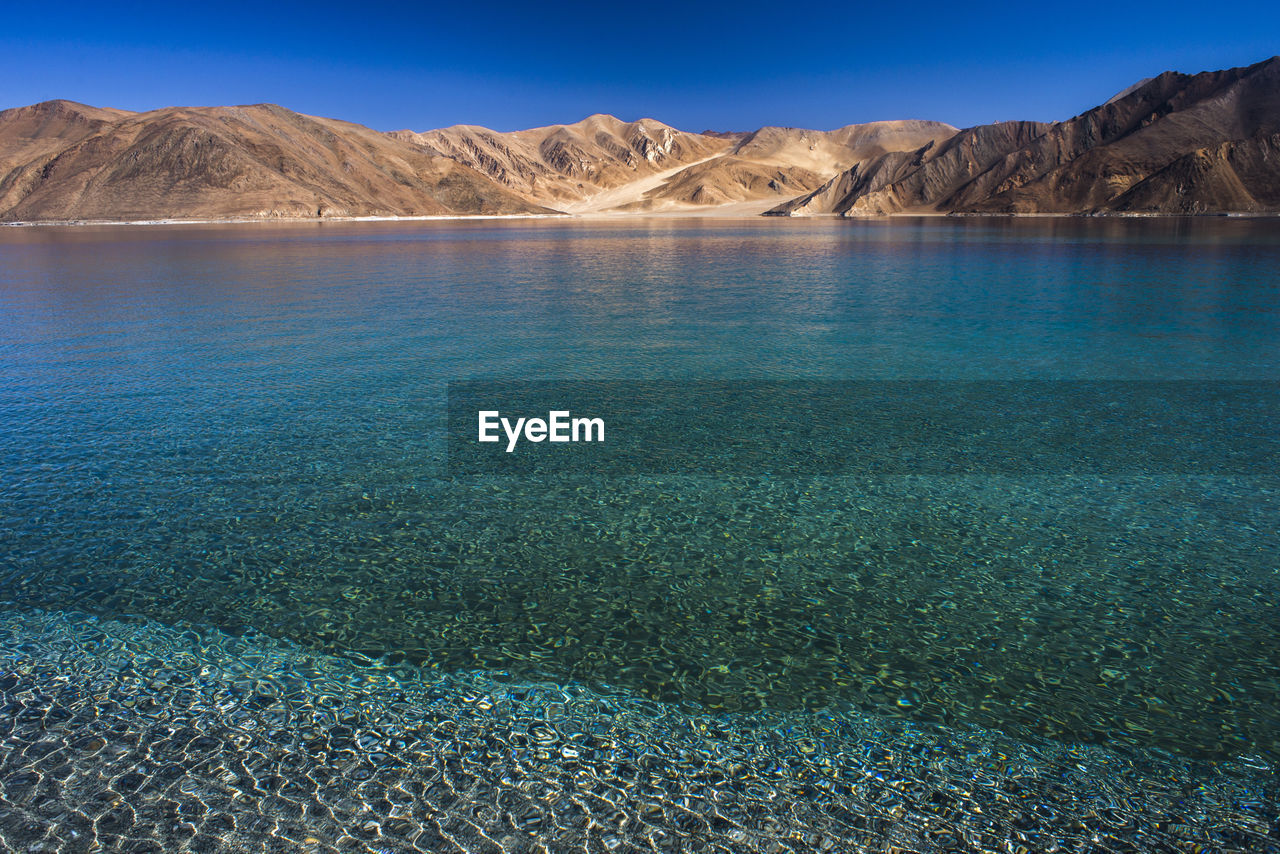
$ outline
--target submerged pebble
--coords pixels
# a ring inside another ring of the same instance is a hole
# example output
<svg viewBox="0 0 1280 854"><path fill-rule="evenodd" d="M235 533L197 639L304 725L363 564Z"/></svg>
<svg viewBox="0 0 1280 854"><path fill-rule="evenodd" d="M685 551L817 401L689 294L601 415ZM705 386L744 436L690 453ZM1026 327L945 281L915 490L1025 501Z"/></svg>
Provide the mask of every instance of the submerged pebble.
<svg viewBox="0 0 1280 854"><path fill-rule="evenodd" d="M1032 852L1100 850L1280 852L1273 774L1265 760L1251 755L1227 764L1200 763L1167 754L1013 738L971 727L952 729L852 713L691 713L629 695L505 679L481 672L434 675L402 668L370 688L368 665L265 638L100 620L81 613L27 612L0 618L0 661L13 677L0 684L0 702L14 713L0 756L0 846L13 850L91 850L95 845L129 850L330 851L492 850L495 839L508 851L579 850L597 843L609 852L685 850L828 852L999 850ZM202 663L177 677L194 679L198 697L238 697L234 702L181 701L135 676L163 659L138 660L141 652L187 651ZM241 714L263 696L232 690L245 679L270 679L289 720L269 727ZM161 709L170 738L153 735L142 702ZM476 699L501 697L501 712ZM335 721L325 707L353 710ZM319 704L314 685L327 686Z"/></svg>

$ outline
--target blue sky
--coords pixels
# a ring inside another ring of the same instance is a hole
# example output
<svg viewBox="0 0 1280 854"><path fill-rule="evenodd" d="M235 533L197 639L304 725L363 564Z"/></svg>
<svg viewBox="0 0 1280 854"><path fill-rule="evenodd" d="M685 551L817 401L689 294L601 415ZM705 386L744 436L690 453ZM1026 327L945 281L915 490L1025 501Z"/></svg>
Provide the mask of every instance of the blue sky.
<svg viewBox="0 0 1280 854"><path fill-rule="evenodd" d="M140 110L175 105L275 102L302 112L348 119L386 130L470 123L506 130L574 120L597 111L632 119L647 115L688 130L747 130L766 124L827 128L876 119L931 118L963 126L1011 118L1054 120L1077 114L1140 78L1170 69L1190 72L1248 64L1280 52L1280 3L1201 4L1110 2L992 4L983 2L815 3L792 2L680 3L474 2L364 3L110 3L69 0L57 4L11 3L0 9L0 109L55 98Z"/></svg>

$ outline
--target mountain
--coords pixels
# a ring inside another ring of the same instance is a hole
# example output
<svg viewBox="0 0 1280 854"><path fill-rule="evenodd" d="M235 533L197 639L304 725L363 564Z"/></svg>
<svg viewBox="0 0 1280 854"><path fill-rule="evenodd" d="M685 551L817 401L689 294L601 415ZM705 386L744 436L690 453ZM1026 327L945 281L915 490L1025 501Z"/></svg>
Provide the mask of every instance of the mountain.
<svg viewBox="0 0 1280 854"><path fill-rule="evenodd" d="M941 143L928 143L913 151L888 153L857 165L837 175L809 194L789 201L767 212L772 215L802 215L828 213L854 214L879 214L938 209L958 187L999 178L997 166L1010 151L1029 145L1042 136L1052 126L1036 122L1004 122L963 130Z"/></svg>
<svg viewBox="0 0 1280 854"><path fill-rule="evenodd" d="M875 215L903 212L1040 213L1186 213L1280 211L1280 56L1251 66L1191 75L1168 72L1133 86L1092 110L1060 123L1010 122L969 128L940 144L927 144L910 153L890 153L853 166L814 191L767 211L774 215L838 214Z"/></svg>
<svg viewBox="0 0 1280 854"><path fill-rule="evenodd" d="M462 125L420 133L397 131L391 136L415 144L432 154L455 160L481 172L511 190L549 203L582 201L592 195L683 166L702 161L728 149L732 140L684 132L648 118L629 123L607 115L593 115L579 122L512 132L499 132L476 126Z"/></svg>
<svg viewBox="0 0 1280 854"><path fill-rule="evenodd" d="M909 150L956 133L950 125L920 121L876 122L827 131L766 127L751 133L687 133L650 119L627 123L608 115L596 115L575 124L558 125L513 132L499 132L476 126L458 126L422 133L398 131L393 136L470 166L542 205L574 213L609 211L627 212L687 209L741 202L787 199L815 188L832 175L862 160L890 151Z"/></svg>
<svg viewBox="0 0 1280 854"><path fill-rule="evenodd" d="M759 210L811 190L847 166L888 151L915 148L928 139L948 137L955 128L931 122L882 122L825 132L768 127L749 134L699 134L684 132L648 118L629 123L601 114L576 123L502 133L471 125L421 133L381 133L353 123L302 115L274 105L171 108L142 113L96 108L67 101L52 101L0 112L0 221L35 221L500 214L700 209L741 201L759 202Z"/></svg>
<svg viewBox="0 0 1280 854"><path fill-rule="evenodd" d="M65 101L52 101L0 112L0 220L18 221L391 215L428 215L550 212L461 163L356 124L306 116L272 105L165 109L142 113L98 109Z"/></svg>
<svg viewBox="0 0 1280 854"><path fill-rule="evenodd" d="M1086 112L1063 122L1011 121L958 130L944 123L914 120L856 124L828 131L767 126L751 132L685 132L649 118L628 122L601 113L575 122L506 133L466 124L425 132L379 132L357 124L296 113L278 106L174 107L139 113L54 101L0 111L0 222L361 216L687 213L858 216L903 213L1050 214L1280 212L1280 56L1248 67L1190 75L1170 72L1140 81Z"/></svg>
<svg viewBox="0 0 1280 854"><path fill-rule="evenodd" d="M928 143L944 141L956 133L956 128L940 122L917 121L885 121L851 125L831 131L776 127L766 127L742 137L725 153L678 171L628 205L626 210L656 210L765 201L790 197L813 190L835 174L851 166L886 153L913 150Z"/></svg>

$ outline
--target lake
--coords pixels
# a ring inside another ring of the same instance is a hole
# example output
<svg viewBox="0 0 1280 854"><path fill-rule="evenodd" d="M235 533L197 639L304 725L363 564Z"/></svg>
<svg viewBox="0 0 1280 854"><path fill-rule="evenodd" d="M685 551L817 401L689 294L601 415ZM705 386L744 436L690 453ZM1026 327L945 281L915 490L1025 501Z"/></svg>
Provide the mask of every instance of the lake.
<svg viewBox="0 0 1280 854"><path fill-rule="evenodd" d="M637 219L0 228L0 842L13 850L620 851L1279 851L1276 762L1280 761L1280 478L1267 462L1280 434L1280 219L907 218L861 221ZM741 432L722 443L664 421L679 458L646 457L646 432L619 465L549 463L521 472L461 468L449 424L451 388L529 381L600 405L710 413ZM801 413L832 405L850 446L818 447L757 417L800 383ZM851 397L888 391L914 414L862 421ZM1094 438L1065 447L1039 425L1075 415ZM979 440L983 462L963 456Z"/></svg>

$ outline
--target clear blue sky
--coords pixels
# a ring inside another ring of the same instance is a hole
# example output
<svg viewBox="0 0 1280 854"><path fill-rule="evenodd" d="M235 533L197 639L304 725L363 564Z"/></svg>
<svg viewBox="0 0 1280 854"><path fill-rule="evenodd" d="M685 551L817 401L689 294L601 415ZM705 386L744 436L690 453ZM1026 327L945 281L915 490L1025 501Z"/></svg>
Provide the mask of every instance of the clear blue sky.
<svg viewBox="0 0 1280 854"><path fill-rule="evenodd" d="M506 130L574 120L597 111L632 119L647 115L688 130L746 130L768 123L825 129L878 118L932 118L963 126L1008 118L1060 119L1087 109L1138 79L1169 69L1189 72L1248 64L1280 52L1280 3L1248 0L1202 4L1106 2L996 4L983 2L755 2L686 4L677 2L459 2L447 0L284 3L250 2L66 3L7 3L0 16L0 109L55 98L138 110L174 105L274 102L299 111L357 121L381 130L473 123Z"/></svg>

